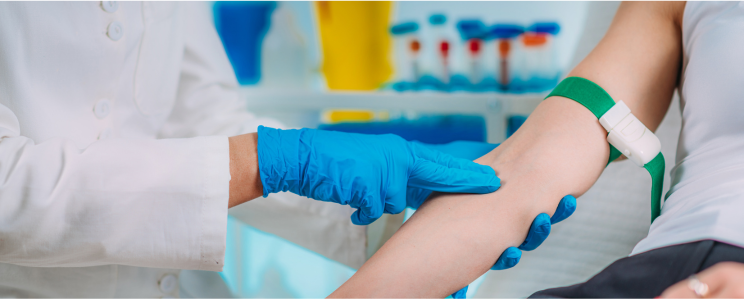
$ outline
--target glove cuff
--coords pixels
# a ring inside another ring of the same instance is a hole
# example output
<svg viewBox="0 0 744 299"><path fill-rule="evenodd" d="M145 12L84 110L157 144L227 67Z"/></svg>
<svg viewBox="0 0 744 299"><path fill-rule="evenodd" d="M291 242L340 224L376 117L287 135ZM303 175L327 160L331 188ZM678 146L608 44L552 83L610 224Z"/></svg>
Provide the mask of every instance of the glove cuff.
<svg viewBox="0 0 744 299"><path fill-rule="evenodd" d="M283 130L260 126L257 131L258 137L257 145L258 163L260 177L263 187L263 197L267 197L271 193L288 191L299 195L301 180L300 171L301 167L299 157L300 138L306 129L296 130Z"/></svg>

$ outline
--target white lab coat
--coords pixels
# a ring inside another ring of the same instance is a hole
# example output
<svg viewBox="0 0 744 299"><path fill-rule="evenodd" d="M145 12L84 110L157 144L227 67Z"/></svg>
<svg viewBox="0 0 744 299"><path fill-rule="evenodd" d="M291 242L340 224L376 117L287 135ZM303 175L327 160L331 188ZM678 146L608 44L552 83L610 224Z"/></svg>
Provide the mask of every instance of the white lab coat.
<svg viewBox="0 0 744 299"><path fill-rule="evenodd" d="M124 2L112 5L95 2L0 2L0 296L147 297L178 295L178 286L162 285L169 275L177 276L180 269L220 271L224 263L229 179L228 136L254 131L259 124L278 126L277 122L252 116L238 97L236 80L211 21L211 15L205 3L145 2ZM350 208L282 194L275 198L259 199L234 210L235 215L246 222L356 268L365 260L365 228L349 223Z"/></svg>

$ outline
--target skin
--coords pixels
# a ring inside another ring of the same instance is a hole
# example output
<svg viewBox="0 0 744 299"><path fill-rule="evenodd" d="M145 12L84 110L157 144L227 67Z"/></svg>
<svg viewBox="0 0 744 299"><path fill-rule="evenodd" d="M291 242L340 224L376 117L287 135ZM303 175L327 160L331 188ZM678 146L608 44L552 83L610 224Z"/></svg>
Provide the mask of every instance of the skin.
<svg viewBox="0 0 744 299"><path fill-rule="evenodd" d="M721 262L697 274L699 280L709 286L709 291L705 298L744 298L744 284L741 283L744 281L744 264L735 262ZM660 297L664 298L699 298L688 286L689 280L683 280L665 290Z"/></svg>
<svg viewBox="0 0 744 299"><path fill-rule="evenodd" d="M591 112L576 102L562 97L551 97L542 102L519 130L492 152L478 159L478 163L493 166L503 185L497 192L481 195L449 194L434 194L356 274L329 297L445 297L470 283L488 270L507 247L519 245L525 238L532 220L540 213L553 214L561 197L568 193L577 197L588 190L598 178L607 163L609 152L605 131ZM621 5L605 38L569 75L587 78L600 85L616 100L623 100L637 117L652 131L657 128L669 106L677 81L681 63L681 21L684 3L630 2Z"/></svg>
<svg viewBox="0 0 744 299"><path fill-rule="evenodd" d="M590 112L572 100L553 96L542 103L518 132L494 151L476 161L492 166L504 183L498 192L485 195L452 195L434 194L383 248L331 297L444 297L466 285L487 271L506 247L519 245L525 237L529 226L536 215L543 212L552 213L564 194L579 196L588 190L602 172L609 154L604 131ZM623 3L606 37L582 63L568 75L588 78L600 85L615 99L622 99L648 128L655 130L664 116L677 83L681 53L680 26L685 3ZM229 137L231 186L229 208L263 195L258 169L257 133ZM744 288L740 283L744 278L744 265L739 263L720 263L699 274L700 280L711 286L710 297L744 297ZM697 297L687 287L686 280L666 289L661 297L680 298Z"/></svg>
<svg viewBox="0 0 744 299"><path fill-rule="evenodd" d="M241 204L261 196L263 188L260 178L258 166L257 143L257 133L252 133L229 137L230 167L230 172L231 178L229 188L229 195L228 208Z"/></svg>

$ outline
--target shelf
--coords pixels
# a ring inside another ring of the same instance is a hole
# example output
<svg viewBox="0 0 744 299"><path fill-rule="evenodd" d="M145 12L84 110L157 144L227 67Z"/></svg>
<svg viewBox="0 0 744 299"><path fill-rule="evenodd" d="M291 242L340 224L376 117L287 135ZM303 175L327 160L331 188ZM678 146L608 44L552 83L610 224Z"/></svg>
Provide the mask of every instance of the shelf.
<svg viewBox="0 0 744 299"><path fill-rule="evenodd" d="M305 126L312 127L318 124L320 110L331 108L389 110L414 111L418 113L442 113L480 115L485 118L489 142L502 142L505 137L507 115L518 114L528 115L544 98L546 94L523 94L517 95L493 93L448 93L426 92L412 93L376 92L273 92L250 88L244 88L240 90L241 98L246 99L249 110L259 115L274 117L291 126Z"/></svg>

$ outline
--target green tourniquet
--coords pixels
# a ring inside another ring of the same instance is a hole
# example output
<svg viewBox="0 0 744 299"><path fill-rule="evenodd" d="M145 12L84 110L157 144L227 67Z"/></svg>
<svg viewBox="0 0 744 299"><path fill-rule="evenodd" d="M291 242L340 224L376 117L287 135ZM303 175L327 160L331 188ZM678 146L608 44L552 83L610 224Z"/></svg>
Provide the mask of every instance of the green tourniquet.
<svg viewBox="0 0 744 299"><path fill-rule="evenodd" d="M615 103L611 96L604 91L600 86L589 80L578 77L568 77L559 83L559 84L546 98L554 96L562 96L573 100L584 106L594 114L599 119L609 110L613 107ZM610 144L610 153L607 165L619 157L622 153Z"/></svg>
<svg viewBox="0 0 744 299"><path fill-rule="evenodd" d="M652 180L651 212L652 216L652 222L660 215L661 211L661 199L663 184L665 168L665 161L660 151L660 153L650 161L643 166L648 171L651 176Z"/></svg>
<svg viewBox="0 0 744 299"><path fill-rule="evenodd" d="M588 109L599 119L616 104L608 93L598 85L591 81L580 77L568 77L559 83L556 87L545 99L554 96L559 96L571 99L579 103ZM660 151L658 155L644 166L648 171L652 178L652 191L651 202L652 222L660 215L661 207L660 203L664 177L665 165L663 156ZM610 153L607 165L618 158L622 153L610 144Z"/></svg>
<svg viewBox="0 0 744 299"><path fill-rule="evenodd" d="M559 96L566 97L575 101L586 107L588 109L599 119L614 106L615 102L600 86L589 80L578 77L568 77L559 83L556 87L546 98L553 96Z"/></svg>

